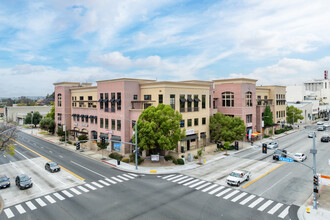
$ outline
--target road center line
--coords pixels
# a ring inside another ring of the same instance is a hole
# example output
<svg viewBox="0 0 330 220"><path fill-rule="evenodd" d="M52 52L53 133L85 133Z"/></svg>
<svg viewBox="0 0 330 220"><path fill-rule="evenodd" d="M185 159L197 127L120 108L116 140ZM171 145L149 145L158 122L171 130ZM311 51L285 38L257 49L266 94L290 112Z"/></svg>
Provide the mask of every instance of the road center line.
<svg viewBox="0 0 330 220"><path fill-rule="evenodd" d="M85 169L89 171L102 177L106 179L107 177L90 169L79 164L73 161L69 161L72 163Z"/></svg>
<svg viewBox="0 0 330 220"><path fill-rule="evenodd" d="M283 177L279 180L266 190L262 193L259 195L261 196L266 192L271 189L280 182L284 179L291 174L293 173L291 172L289 173Z"/></svg>

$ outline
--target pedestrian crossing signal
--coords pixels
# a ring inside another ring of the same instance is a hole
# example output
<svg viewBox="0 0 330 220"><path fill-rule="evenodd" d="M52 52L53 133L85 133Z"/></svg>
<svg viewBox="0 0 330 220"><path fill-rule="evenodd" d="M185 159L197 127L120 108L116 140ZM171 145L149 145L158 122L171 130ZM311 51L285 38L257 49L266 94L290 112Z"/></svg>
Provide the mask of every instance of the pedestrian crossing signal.
<svg viewBox="0 0 330 220"><path fill-rule="evenodd" d="M76 142L76 150L79 150L80 148L80 142Z"/></svg>
<svg viewBox="0 0 330 220"><path fill-rule="evenodd" d="M263 143L262 146L262 153L267 154L267 144Z"/></svg>

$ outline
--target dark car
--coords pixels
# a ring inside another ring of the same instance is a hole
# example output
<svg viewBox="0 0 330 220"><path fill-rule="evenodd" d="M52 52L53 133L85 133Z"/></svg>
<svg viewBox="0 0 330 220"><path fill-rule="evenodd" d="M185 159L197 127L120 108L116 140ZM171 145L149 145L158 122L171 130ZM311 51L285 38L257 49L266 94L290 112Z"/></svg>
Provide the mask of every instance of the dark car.
<svg viewBox="0 0 330 220"><path fill-rule="evenodd" d="M321 138L321 142L329 142L330 138L329 136L322 136Z"/></svg>
<svg viewBox="0 0 330 220"><path fill-rule="evenodd" d="M34 185L33 184L30 177L25 174L21 174L16 177L16 184L19 188L19 189L23 190L24 189L30 188Z"/></svg>
<svg viewBox="0 0 330 220"><path fill-rule="evenodd" d="M59 172L61 168L60 168L58 164L54 162L47 162L45 165L45 169L53 173L54 172Z"/></svg>
<svg viewBox="0 0 330 220"><path fill-rule="evenodd" d="M324 121L329 121L329 119L330 118L326 117L325 116Z"/></svg>
<svg viewBox="0 0 330 220"><path fill-rule="evenodd" d="M283 149L279 149L275 150L275 151L273 155L273 160L279 160L279 157L286 157L287 151Z"/></svg>
<svg viewBox="0 0 330 220"><path fill-rule="evenodd" d="M0 175L0 189L10 187L10 178L9 178L5 175Z"/></svg>

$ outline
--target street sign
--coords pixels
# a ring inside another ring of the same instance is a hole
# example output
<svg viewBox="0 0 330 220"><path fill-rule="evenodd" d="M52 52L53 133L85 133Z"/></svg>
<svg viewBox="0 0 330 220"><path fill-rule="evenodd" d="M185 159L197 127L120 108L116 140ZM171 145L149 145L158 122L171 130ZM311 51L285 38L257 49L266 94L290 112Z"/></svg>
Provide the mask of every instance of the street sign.
<svg viewBox="0 0 330 220"><path fill-rule="evenodd" d="M113 134L113 131L111 130L106 130L107 133L112 134Z"/></svg>
<svg viewBox="0 0 330 220"><path fill-rule="evenodd" d="M325 185L330 185L330 176L320 175L319 176L319 183Z"/></svg>
<svg viewBox="0 0 330 220"><path fill-rule="evenodd" d="M282 161L289 162L293 162L293 159L283 157L279 157L279 160Z"/></svg>

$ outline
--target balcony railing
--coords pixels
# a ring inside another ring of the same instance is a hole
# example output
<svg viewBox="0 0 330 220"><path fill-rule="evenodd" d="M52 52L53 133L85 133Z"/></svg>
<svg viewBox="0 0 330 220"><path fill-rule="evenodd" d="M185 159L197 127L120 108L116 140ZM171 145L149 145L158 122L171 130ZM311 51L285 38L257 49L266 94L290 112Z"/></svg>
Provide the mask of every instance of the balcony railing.
<svg viewBox="0 0 330 220"><path fill-rule="evenodd" d="M194 111L197 112L195 111L199 111L199 107L194 107Z"/></svg>

